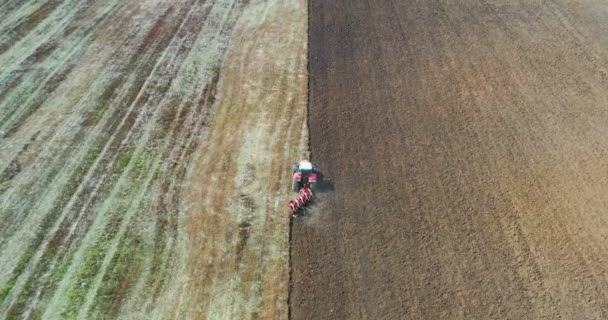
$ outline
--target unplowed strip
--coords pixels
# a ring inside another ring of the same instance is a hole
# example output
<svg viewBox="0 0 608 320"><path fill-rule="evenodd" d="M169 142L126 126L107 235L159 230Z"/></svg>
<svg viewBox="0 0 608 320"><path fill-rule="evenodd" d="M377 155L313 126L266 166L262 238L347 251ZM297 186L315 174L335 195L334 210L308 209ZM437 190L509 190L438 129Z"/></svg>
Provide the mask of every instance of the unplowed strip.
<svg viewBox="0 0 608 320"><path fill-rule="evenodd" d="M608 163L608 49L608 6L602 1L334 1L312 0L310 15L310 129L312 158L333 181L334 192L327 192L315 211L294 225L292 319L604 319L608 317Z"/></svg>
<svg viewBox="0 0 608 320"><path fill-rule="evenodd" d="M168 297L167 309L171 312L166 317L200 319L287 319L288 257L288 215L287 204L291 186L290 161L306 155L307 141L306 112L306 2L302 0L252 1L239 21L223 66L219 84L217 105L210 128L193 164L183 197L190 206L182 221L186 243L185 272L175 289L176 296Z"/></svg>

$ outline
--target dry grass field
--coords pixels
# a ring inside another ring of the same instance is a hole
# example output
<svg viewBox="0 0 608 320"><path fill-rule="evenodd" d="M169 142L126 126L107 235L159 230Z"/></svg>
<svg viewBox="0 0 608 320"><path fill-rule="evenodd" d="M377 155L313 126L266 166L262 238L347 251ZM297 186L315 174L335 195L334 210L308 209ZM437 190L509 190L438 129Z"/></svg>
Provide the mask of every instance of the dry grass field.
<svg viewBox="0 0 608 320"><path fill-rule="evenodd" d="M23 1L7 0L0 3L0 318L15 319L155 318L230 319L286 317L288 285L288 218L285 209L291 179L283 168L306 151L306 2L299 0L278 1L200 0L102 1L68 0Z"/></svg>

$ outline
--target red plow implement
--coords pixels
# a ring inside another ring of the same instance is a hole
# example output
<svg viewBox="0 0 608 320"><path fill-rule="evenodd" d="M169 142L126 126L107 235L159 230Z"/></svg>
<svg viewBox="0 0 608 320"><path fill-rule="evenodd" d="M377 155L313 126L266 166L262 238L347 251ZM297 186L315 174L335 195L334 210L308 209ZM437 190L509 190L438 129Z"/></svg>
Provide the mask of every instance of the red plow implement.
<svg viewBox="0 0 608 320"><path fill-rule="evenodd" d="M307 205L313 200L313 194L312 190L305 185L302 189L300 189L298 198L294 200L294 199L290 200L289 205L292 215L292 217L296 217L299 212Z"/></svg>

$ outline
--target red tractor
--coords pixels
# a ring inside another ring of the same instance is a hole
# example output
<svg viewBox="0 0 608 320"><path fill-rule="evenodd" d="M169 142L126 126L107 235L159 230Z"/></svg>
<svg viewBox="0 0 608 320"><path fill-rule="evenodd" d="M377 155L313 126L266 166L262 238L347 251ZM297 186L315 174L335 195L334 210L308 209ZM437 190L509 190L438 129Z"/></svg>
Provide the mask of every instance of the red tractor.
<svg viewBox="0 0 608 320"><path fill-rule="evenodd" d="M312 190L320 179L321 175L317 168L312 163L307 160L303 160L298 163L294 163L292 170L293 175L292 186L292 190L298 193L298 198L289 202L289 206L293 217L296 217L297 213L313 200L313 194Z"/></svg>
<svg viewBox="0 0 608 320"><path fill-rule="evenodd" d="M313 165L310 161L306 160L302 160L298 163L294 163L292 170L293 174L292 185L292 189L294 192L298 192L305 186L311 189L314 189L320 176L320 172L318 171L317 167Z"/></svg>

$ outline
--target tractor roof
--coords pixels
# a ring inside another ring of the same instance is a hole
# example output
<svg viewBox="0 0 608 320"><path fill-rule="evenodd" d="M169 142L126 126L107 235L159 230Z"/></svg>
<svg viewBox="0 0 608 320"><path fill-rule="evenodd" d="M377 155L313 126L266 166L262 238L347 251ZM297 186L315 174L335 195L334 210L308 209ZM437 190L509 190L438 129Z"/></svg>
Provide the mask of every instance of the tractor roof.
<svg viewBox="0 0 608 320"><path fill-rule="evenodd" d="M312 163L306 160L302 160L299 164L299 169L302 170L312 170Z"/></svg>

